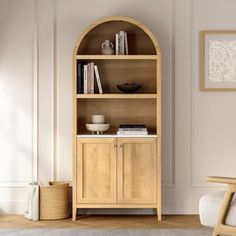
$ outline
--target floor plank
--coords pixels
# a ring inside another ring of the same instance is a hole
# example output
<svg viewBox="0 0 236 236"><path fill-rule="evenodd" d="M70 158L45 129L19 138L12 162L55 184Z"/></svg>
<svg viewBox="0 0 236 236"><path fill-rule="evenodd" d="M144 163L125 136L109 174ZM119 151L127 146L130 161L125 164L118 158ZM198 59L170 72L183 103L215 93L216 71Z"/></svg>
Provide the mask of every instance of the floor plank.
<svg viewBox="0 0 236 236"><path fill-rule="evenodd" d="M77 221L72 221L71 218L63 220L39 221L35 222L27 220L21 215L0 215L0 228L64 228L69 228L92 229L96 228L119 229L134 229L138 228L147 229L153 229L157 228L164 229L174 229L172 228L181 229L198 229L203 228L200 223L198 215L173 215L163 216L163 220L160 222L158 222L156 216L132 216L122 215L110 216L91 215L81 216L77 217Z"/></svg>

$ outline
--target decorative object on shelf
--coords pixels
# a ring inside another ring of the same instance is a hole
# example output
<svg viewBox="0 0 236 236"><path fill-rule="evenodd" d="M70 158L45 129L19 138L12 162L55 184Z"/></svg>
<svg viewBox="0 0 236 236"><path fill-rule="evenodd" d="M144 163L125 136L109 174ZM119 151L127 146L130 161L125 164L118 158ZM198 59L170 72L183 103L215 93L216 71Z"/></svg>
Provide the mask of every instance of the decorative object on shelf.
<svg viewBox="0 0 236 236"><path fill-rule="evenodd" d="M113 43L108 40L106 40L102 43L101 48L102 46L101 53L103 55L114 55L114 47Z"/></svg>
<svg viewBox="0 0 236 236"><path fill-rule="evenodd" d="M127 82L123 84L118 84L117 87L119 90L125 93L134 93L138 91L141 87L143 85L133 82Z"/></svg>
<svg viewBox="0 0 236 236"><path fill-rule="evenodd" d="M200 31L201 41L201 45L200 49L201 57L201 72L200 70L201 78L201 91L236 91L236 31L224 30L210 30L208 31Z"/></svg>
<svg viewBox="0 0 236 236"><path fill-rule="evenodd" d="M101 134L106 131L110 128L110 124L105 123L105 119L104 115L92 115L92 119L91 117L92 123L86 123L86 126L87 130L91 131L93 135L94 134Z"/></svg>
<svg viewBox="0 0 236 236"><path fill-rule="evenodd" d="M105 120L104 115L92 115L92 123L95 124L104 124Z"/></svg>
<svg viewBox="0 0 236 236"><path fill-rule="evenodd" d="M93 135L94 134L101 134L109 129L110 125L111 124L91 124L87 123L86 126L87 130L91 131Z"/></svg>
<svg viewBox="0 0 236 236"><path fill-rule="evenodd" d="M119 128L117 132L118 135L130 136L135 135L148 135L148 131L146 126L143 124L121 124L119 127Z"/></svg>

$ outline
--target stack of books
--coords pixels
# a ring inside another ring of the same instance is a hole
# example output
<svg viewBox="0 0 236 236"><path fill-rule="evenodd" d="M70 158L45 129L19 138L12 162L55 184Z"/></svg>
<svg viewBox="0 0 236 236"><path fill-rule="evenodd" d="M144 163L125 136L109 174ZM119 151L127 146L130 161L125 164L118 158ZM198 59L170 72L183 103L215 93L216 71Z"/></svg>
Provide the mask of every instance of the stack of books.
<svg viewBox="0 0 236 236"><path fill-rule="evenodd" d="M103 93L100 76L99 74L97 65L94 64L94 62L91 62L87 64L78 63L77 68L77 94L93 94L95 90L95 78L96 80L96 81L99 93L101 94Z"/></svg>
<svg viewBox="0 0 236 236"><path fill-rule="evenodd" d="M115 49L116 55L128 55L128 46L127 33L124 31L120 31L119 33L115 34L115 43L116 47Z"/></svg>
<svg viewBox="0 0 236 236"><path fill-rule="evenodd" d="M128 135L126 136L133 135L148 135L148 132L146 126L142 124L121 124L117 132L118 135Z"/></svg>

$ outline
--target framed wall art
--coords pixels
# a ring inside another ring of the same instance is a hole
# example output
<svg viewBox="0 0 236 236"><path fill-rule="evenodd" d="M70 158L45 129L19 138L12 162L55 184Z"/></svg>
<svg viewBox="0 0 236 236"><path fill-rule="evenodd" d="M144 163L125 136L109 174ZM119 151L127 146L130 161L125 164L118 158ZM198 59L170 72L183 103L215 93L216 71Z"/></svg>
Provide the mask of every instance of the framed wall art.
<svg viewBox="0 0 236 236"><path fill-rule="evenodd" d="M224 30L211 30L207 31L200 31L200 74L201 78L200 85L202 91L236 91L236 31Z"/></svg>

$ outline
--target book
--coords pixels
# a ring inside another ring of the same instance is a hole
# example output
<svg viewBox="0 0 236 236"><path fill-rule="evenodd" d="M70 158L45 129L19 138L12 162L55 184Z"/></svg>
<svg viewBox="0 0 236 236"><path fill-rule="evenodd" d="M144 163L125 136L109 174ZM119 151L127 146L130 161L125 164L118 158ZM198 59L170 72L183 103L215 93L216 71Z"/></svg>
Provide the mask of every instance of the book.
<svg viewBox="0 0 236 236"><path fill-rule="evenodd" d="M101 95L103 92L101 82L101 80L99 74L97 65L94 65L94 68L96 79L99 92Z"/></svg>
<svg viewBox="0 0 236 236"><path fill-rule="evenodd" d="M118 36L118 53L120 56L121 52L121 35L119 31Z"/></svg>
<svg viewBox="0 0 236 236"><path fill-rule="evenodd" d="M87 93L90 94L91 92L91 63L88 63L87 66Z"/></svg>
<svg viewBox="0 0 236 236"><path fill-rule="evenodd" d="M145 128L147 127L143 124L120 124L119 128Z"/></svg>
<svg viewBox="0 0 236 236"><path fill-rule="evenodd" d="M115 51L116 55L119 55L119 37L118 33L116 34L115 35Z"/></svg>
<svg viewBox="0 0 236 236"><path fill-rule="evenodd" d="M117 134L120 135L148 135L148 132L146 131L117 131Z"/></svg>
<svg viewBox="0 0 236 236"><path fill-rule="evenodd" d="M82 67L81 63L78 63L77 66L77 94L81 94L83 93L82 86L82 73L81 75L82 71Z"/></svg>
<svg viewBox="0 0 236 236"><path fill-rule="evenodd" d="M118 131L147 131L147 128L119 128Z"/></svg>
<svg viewBox="0 0 236 236"><path fill-rule="evenodd" d="M82 63L81 65L80 71L81 79L80 77L81 90L82 95L84 92L84 68Z"/></svg>
<svg viewBox="0 0 236 236"><path fill-rule="evenodd" d="M84 94L87 94L88 93L87 80L87 65L85 65L83 66L84 70L83 72L85 73L83 73L84 77Z"/></svg>
<svg viewBox="0 0 236 236"><path fill-rule="evenodd" d="M125 32L124 31L120 31L121 39L121 49L120 53L121 55L125 55L125 33L124 35Z"/></svg>
<svg viewBox="0 0 236 236"><path fill-rule="evenodd" d="M128 55L129 54L128 51L128 43L127 36L127 32L124 33L125 41L125 54Z"/></svg>
<svg viewBox="0 0 236 236"><path fill-rule="evenodd" d="M90 82L90 93L94 94L94 62L91 62L90 65L90 70L91 68L90 74L91 79L90 77L91 84Z"/></svg>
<svg viewBox="0 0 236 236"><path fill-rule="evenodd" d="M128 46L127 33L124 31L120 31L120 32L115 34L115 51L116 55L128 55Z"/></svg>

